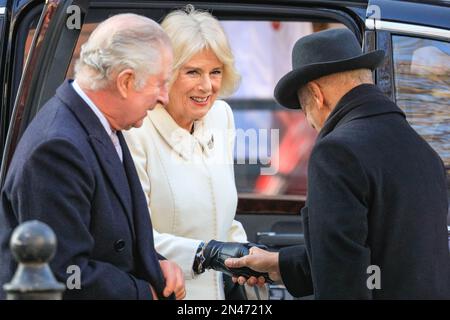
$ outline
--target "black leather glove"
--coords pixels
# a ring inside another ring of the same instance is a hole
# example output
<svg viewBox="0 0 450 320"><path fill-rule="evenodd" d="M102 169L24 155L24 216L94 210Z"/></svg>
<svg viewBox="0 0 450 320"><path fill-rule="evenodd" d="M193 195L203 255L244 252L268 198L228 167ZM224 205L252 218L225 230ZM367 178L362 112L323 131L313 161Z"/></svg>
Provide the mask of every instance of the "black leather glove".
<svg viewBox="0 0 450 320"><path fill-rule="evenodd" d="M267 250L267 246L251 243L223 242L212 240L205 246L203 253L205 260L203 263L204 268L211 269L222 272L230 276L243 276L247 278L254 276L256 277L263 276L268 284L274 282L269 278L268 273L261 273L247 267L235 268L228 268L224 263L227 258L239 258L249 254L249 249L254 246Z"/></svg>

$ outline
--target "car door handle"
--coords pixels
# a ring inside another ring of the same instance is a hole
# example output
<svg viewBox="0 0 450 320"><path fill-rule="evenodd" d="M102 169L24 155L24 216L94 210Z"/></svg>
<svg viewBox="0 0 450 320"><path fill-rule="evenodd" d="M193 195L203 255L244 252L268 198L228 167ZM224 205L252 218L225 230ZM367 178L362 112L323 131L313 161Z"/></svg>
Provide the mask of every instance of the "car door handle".
<svg viewBox="0 0 450 320"><path fill-rule="evenodd" d="M304 244L304 234L300 233L288 233L266 232L258 232L256 236L257 242L258 243L265 245L269 247L282 247L295 245Z"/></svg>

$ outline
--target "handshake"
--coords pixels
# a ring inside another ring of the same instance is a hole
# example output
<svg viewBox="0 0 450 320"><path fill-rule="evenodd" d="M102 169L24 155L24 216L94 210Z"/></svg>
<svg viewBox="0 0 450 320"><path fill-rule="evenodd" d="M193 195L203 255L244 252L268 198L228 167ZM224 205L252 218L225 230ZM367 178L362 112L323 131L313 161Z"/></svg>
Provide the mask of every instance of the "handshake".
<svg viewBox="0 0 450 320"><path fill-rule="evenodd" d="M252 276L257 278L261 276L265 278L265 283L274 283L269 277L268 273L261 273L247 267L233 268L228 268L225 264L225 260L228 258L239 258L249 254L249 249L254 246L263 249L267 250L267 246L251 243L223 242L212 240L203 248L201 256L201 263L196 265L199 266L201 270L196 273L200 273L205 269L211 269L222 272L228 275L237 277L242 276L248 279ZM195 269L195 264L194 265L194 271Z"/></svg>

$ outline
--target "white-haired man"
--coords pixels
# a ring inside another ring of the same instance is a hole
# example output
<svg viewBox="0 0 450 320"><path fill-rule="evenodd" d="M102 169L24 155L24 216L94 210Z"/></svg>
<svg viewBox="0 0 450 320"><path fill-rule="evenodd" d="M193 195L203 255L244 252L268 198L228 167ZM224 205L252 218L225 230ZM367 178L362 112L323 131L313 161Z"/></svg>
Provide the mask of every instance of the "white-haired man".
<svg viewBox="0 0 450 320"><path fill-rule="evenodd" d="M157 103L166 104L168 99L167 84L172 66L172 51L169 39L157 23L145 17L132 14L120 14L112 17L99 24L82 48L76 67L75 81L68 80L58 88L56 94L40 111L25 132L17 148L8 173L2 195L0 218L0 236L1 242L0 283L10 282L14 267L7 243L12 229L24 220L37 219L47 223L56 233L58 240L58 250L50 265L58 280L65 283L68 276L66 269L74 264L81 269L81 288L65 291L64 298L73 299L158 299L176 296L179 300L185 296L183 275L180 268L157 254L154 248L151 223L144 195L131 157L121 131L142 125L143 118Z"/></svg>

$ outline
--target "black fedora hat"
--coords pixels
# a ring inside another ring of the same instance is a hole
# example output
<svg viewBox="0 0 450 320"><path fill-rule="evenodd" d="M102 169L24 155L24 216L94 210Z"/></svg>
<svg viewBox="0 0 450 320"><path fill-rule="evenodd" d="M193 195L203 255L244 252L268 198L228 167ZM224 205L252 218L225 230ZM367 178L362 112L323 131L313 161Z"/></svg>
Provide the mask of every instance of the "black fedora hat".
<svg viewBox="0 0 450 320"><path fill-rule="evenodd" d="M380 65L384 58L384 50L377 50L363 55L358 41L353 33L347 29L329 29L300 38L295 44L292 53L292 64L293 70L288 73L279 80L275 88L274 93L275 98L279 104L288 108L296 109L301 107L297 96L297 92L300 87L308 82L327 75L340 72L364 68L373 70Z"/></svg>

